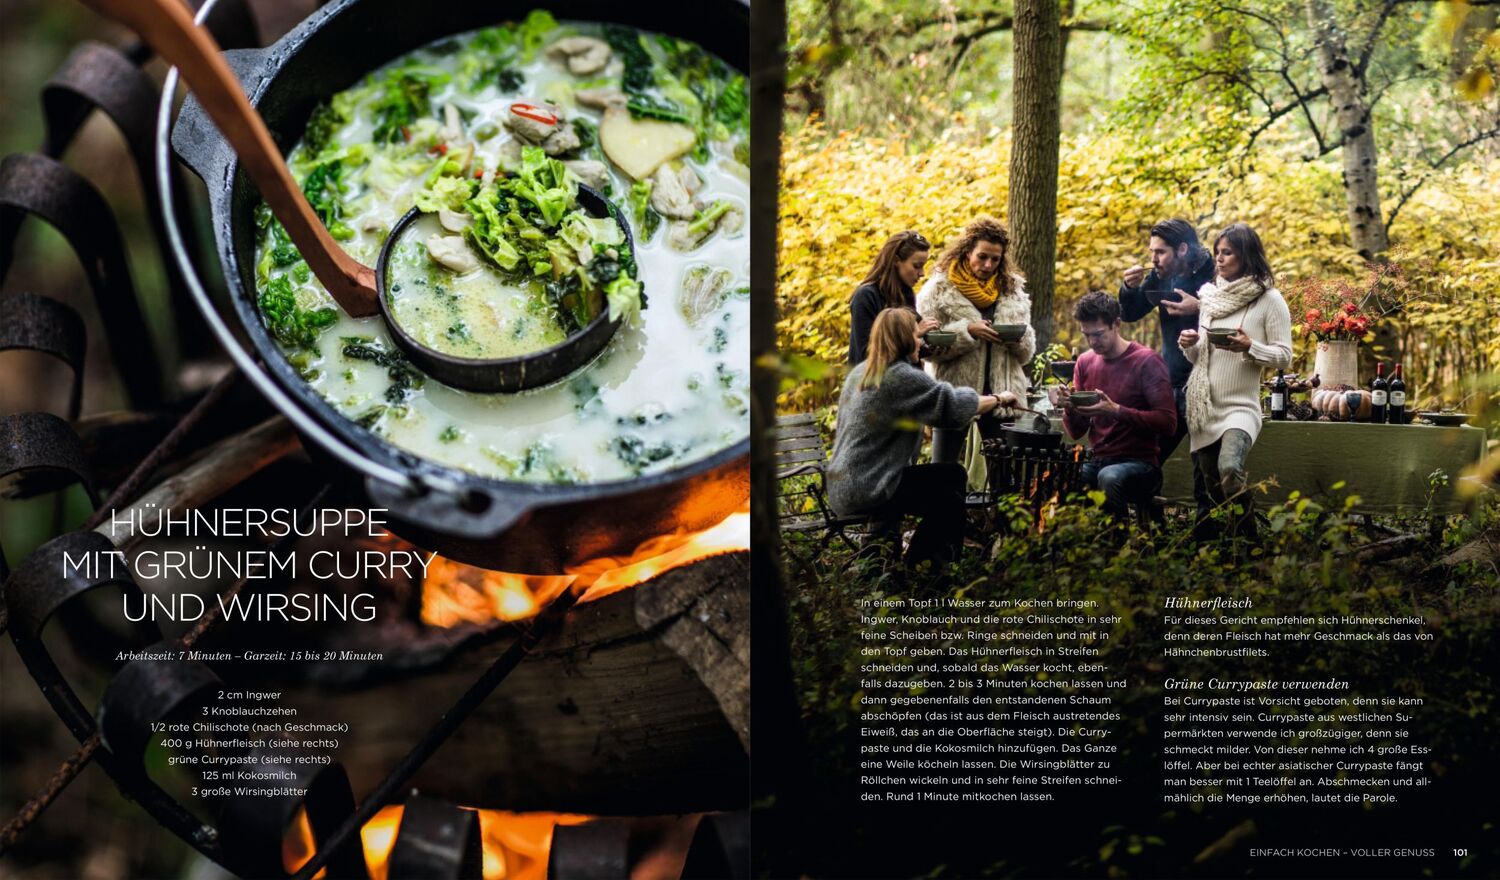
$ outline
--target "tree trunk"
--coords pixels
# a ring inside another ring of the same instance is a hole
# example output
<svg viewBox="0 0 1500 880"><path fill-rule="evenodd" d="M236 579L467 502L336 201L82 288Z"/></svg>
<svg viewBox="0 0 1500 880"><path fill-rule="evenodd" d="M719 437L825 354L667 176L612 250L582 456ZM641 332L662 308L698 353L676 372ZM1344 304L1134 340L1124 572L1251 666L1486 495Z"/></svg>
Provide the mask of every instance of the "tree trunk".
<svg viewBox="0 0 1500 880"><path fill-rule="evenodd" d="M778 206L781 135L785 73L786 7L784 0L756 0L751 9L750 99L752 112L751 153L752 196L750 205L751 241L751 358L752 382L751 443L752 477L751 618L756 647L751 662L755 709L751 737L754 761L750 789L753 799L774 805L759 812L755 840L756 873L793 877L804 872L803 835L817 825L807 792L812 783L793 681L786 613L785 580L781 563L773 434L780 377L776 332L777 314Z"/></svg>
<svg viewBox="0 0 1500 880"><path fill-rule="evenodd" d="M1014 75L1013 98L1014 132L1009 180L1009 216L1015 262L1026 280L1032 303L1032 322L1036 332L1038 351L1050 344L1053 334L1053 303L1055 275L1057 173L1059 160L1060 126L1059 84L1061 75L1062 45L1058 0L1017 0L1014 19Z"/></svg>
<svg viewBox="0 0 1500 880"><path fill-rule="evenodd" d="M1305 0L1308 23L1315 36L1323 85L1327 89L1343 144L1344 183L1351 244L1366 260L1385 251L1388 245L1378 183L1378 157L1364 73L1356 68L1349 58L1345 36L1326 0Z"/></svg>
<svg viewBox="0 0 1500 880"><path fill-rule="evenodd" d="M1234 46L1234 38L1238 32L1228 23L1209 29L1206 39L1206 48L1213 53L1222 53L1225 57L1225 62L1243 82L1251 82L1251 53L1242 49L1232 55L1228 54ZM1234 111L1241 115L1253 113L1253 94L1249 89L1230 89Z"/></svg>
<svg viewBox="0 0 1500 880"><path fill-rule="evenodd" d="M778 0L753 5L751 75L752 127L751 174L757 185L750 203L751 241L751 371L752 381L751 436L752 483L751 488L751 552L754 628L765 639L756 655L758 706L772 722L761 726L770 740L784 733L778 726L798 716L786 650L785 580L781 562L774 451L777 394L781 378L776 351L779 163L784 74L785 4Z"/></svg>

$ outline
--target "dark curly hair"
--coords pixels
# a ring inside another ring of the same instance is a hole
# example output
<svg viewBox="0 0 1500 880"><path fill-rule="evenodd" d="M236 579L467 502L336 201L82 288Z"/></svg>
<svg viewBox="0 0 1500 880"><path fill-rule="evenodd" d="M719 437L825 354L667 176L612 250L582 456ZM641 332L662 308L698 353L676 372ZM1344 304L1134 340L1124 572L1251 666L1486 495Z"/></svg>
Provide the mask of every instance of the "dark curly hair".
<svg viewBox="0 0 1500 880"><path fill-rule="evenodd" d="M1198 234L1191 224L1182 219L1173 218L1161 221L1152 226L1149 233L1150 237L1159 237L1175 251L1179 246L1186 244L1191 251L1201 248Z"/></svg>
<svg viewBox="0 0 1500 880"><path fill-rule="evenodd" d="M1001 264L997 272L997 281L1001 296L1009 296L1012 292L1014 278L1017 274L1010 251L1010 235L1005 225L994 217L984 216L972 221L963 229L958 239L944 251L937 261L937 269L947 272L956 260L966 260L978 242L983 241L999 245L1001 249Z"/></svg>
<svg viewBox="0 0 1500 880"><path fill-rule="evenodd" d="M1112 325L1121 318L1121 306L1116 298L1102 291L1089 291L1074 305L1073 316L1077 322L1099 322Z"/></svg>

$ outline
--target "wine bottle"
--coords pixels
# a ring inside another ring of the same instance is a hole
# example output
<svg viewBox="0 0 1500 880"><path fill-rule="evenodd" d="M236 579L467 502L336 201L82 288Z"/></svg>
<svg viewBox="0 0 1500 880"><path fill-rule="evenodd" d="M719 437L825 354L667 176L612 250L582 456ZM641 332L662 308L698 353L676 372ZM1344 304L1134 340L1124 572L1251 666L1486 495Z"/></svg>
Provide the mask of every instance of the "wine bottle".
<svg viewBox="0 0 1500 880"><path fill-rule="evenodd" d="M1388 398L1388 384L1383 374L1384 366L1382 362L1377 362L1377 373L1371 384L1372 405L1370 421L1377 424L1385 423Z"/></svg>
<svg viewBox="0 0 1500 880"><path fill-rule="evenodd" d="M1278 368L1276 377L1271 386L1270 407L1270 419L1279 421L1287 419L1288 390L1283 371Z"/></svg>
<svg viewBox="0 0 1500 880"><path fill-rule="evenodd" d="M1402 367L1401 363L1395 363L1392 378L1389 383L1388 406L1388 421L1392 424L1405 424L1405 384L1401 377Z"/></svg>

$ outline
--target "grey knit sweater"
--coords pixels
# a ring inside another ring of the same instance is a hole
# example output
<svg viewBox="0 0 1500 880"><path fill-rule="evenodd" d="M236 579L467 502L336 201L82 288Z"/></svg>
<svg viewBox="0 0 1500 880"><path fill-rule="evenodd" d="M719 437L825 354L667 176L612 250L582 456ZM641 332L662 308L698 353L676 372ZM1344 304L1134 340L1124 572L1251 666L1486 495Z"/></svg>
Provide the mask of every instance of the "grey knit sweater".
<svg viewBox="0 0 1500 880"><path fill-rule="evenodd" d="M950 429L965 428L978 412L979 395L973 388L957 388L935 379L913 364L898 361L887 369L878 388L862 390L858 387L869 361L853 367L841 392L834 448L827 472L827 487L830 504L843 516L877 509L894 496L904 467L912 463L922 441L921 424Z"/></svg>

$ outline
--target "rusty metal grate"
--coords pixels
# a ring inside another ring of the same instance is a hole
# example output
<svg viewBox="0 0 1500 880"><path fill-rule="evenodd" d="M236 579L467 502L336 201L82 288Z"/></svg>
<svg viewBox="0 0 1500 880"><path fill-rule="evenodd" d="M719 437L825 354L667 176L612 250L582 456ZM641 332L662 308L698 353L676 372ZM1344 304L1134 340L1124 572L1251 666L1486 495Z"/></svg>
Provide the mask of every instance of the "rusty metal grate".
<svg viewBox="0 0 1500 880"><path fill-rule="evenodd" d="M1083 463L1088 460L1089 451L1081 447L1066 445L1054 450L1021 449L1007 446L1000 440L985 440L983 446L989 477L989 490L992 499L1007 494L1019 495L1026 506L1036 513L1051 499L1065 497L1082 489L1081 472Z"/></svg>

